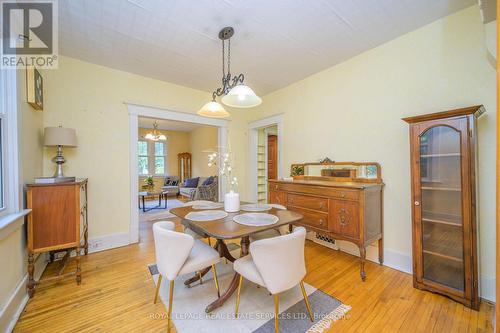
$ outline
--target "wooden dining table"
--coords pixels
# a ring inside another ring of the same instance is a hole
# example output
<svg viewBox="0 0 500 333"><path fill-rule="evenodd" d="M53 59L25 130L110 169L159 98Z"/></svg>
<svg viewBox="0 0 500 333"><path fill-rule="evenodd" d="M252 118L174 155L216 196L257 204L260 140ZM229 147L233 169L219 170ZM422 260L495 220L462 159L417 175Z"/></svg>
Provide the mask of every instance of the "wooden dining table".
<svg viewBox="0 0 500 333"><path fill-rule="evenodd" d="M221 258L225 258L233 263L236 259L231 254L225 241L237 239L241 239L241 257L248 255L250 242L250 235L263 231L271 229L275 229L281 226L288 225L291 227L294 223L299 221L304 217L300 214L295 212L273 208L270 210L263 212L277 216L279 219L277 223L265 226L249 226L240 224L233 221L233 216L244 213L252 213L245 211L241 211L234 213L228 213L228 216L222 219L207 221L193 221L185 218L188 213L192 212L201 211L190 206L173 208L169 211L180 218L182 224L202 236L217 239L214 247L218 252ZM221 306L226 302L237 289L239 278L239 274L235 272L231 282L227 290L221 294L218 298L206 307L205 311L208 313ZM209 271L211 267L207 267L203 271L191 278L186 280L184 284L188 286L197 281Z"/></svg>

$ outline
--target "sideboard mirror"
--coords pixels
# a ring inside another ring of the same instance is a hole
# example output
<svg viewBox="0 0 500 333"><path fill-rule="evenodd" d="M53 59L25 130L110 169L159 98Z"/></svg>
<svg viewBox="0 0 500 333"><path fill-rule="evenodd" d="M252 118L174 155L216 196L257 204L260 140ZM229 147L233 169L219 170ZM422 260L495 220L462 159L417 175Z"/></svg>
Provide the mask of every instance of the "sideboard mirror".
<svg viewBox="0 0 500 333"><path fill-rule="evenodd" d="M381 181L381 169L379 164L375 162L326 162L322 163L312 163L292 164L291 169L291 176L295 178L312 178L328 180L341 181L377 182Z"/></svg>

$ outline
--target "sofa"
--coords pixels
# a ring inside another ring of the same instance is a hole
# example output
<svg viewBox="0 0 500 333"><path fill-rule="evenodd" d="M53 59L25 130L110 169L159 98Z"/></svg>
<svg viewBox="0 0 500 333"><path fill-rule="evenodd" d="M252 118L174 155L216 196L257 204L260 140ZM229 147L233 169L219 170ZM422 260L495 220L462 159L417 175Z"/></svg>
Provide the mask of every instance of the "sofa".
<svg viewBox="0 0 500 333"><path fill-rule="evenodd" d="M184 197L188 198L190 201L195 200L201 200L218 201L218 176L212 176L210 177L198 177L187 179L184 183L180 185L179 190L179 194ZM191 179L199 178L195 188L192 184ZM205 184L207 180L210 183ZM208 178L212 179L210 182Z"/></svg>
<svg viewBox="0 0 500 333"><path fill-rule="evenodd" d="M162 186L162 190L167 196L170 195L175 195L175 196L179 195L179 177L175 176L167 176L164 181L164 185Z"/></svg>

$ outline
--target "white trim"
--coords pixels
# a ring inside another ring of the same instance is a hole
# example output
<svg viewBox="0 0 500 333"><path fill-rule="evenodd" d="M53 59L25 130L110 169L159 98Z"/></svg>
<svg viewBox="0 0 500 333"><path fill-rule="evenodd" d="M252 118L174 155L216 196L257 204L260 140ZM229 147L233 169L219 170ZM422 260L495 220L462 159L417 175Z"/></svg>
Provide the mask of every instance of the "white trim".
<svg viewBox="0 0 500 333"><path fill-rule="evenodd" d="M14 328L27 303L29 299L26 288L29 275L25 274L18 284L6 303L4 307L0 312L0 332L11 332ZM46 255L42 254L35 259L35 280L39 280L47 265Z"/></svg>
<svg viewBox="0 0 500 333"><path fill-rule="evenodd" d="M143 105L130 102L123 102L127 107L129 115L129 128L130 134L129 138L130 170L130 224L129 239L130 243L137 243L139 240L139 225L138 196L138 185L139 178L137 164L137 149L138 127L138 117L145 117L186 122L218 127L218 142L220 153L224 153L228 146L228 139L227 128L229 124L229 120L203 117L195 114L177 111L158 106ZM220 179L219 184L219 201L227 186L225 179Z"/></svg>
<svg viewBox="0 0 500 333"><path fill-rule="evenodd" d="M90 239L89 240L89 253L93 253L111 249L115 248L129 245L131 237L130 237L129 233L115 233Z"/></svg>
<svg viewBox="0 0 500 333"><path fill-rule="evenodd" d="M145 117L160 119L179 121L194 123L212 126L223 127L227 127L230 121L226 119L220 119L203 117L196 114L184 112L173 110L158 106L144 105L128 102L124 102L127 106L129 114L133 114L138 116Z"/></svg>
<svg viewBox="0 0 500 333"><path fill-rule="evenodd" d="M248 184L249 191L248 195L251 202L256 202L258 198L257 191L257 159L258 129L264 127L275 125L277 126L278 138L278 179L287 173L284 169L283 154L284 130L284 114L278 114L272 116L257 120L249 123L248 126L249 148L249 167L248 174L249 179Z"/></svg>
<svg viewBox="0 0 500 333"><path fill-rule="evenodd" d="M24 223L24 216L28 215L31 211L31 209L25 209L19 212L0 217L0 241L6 238L12 233L20 228Z"/></svg>
<svg viewBox="0 0 500 333"><path fill-rule="evenodd" d="M20 193L22 193L22 187L19 182L19 163L18 140L17 96L17 79L15 70L1 70L0 75L2 76L1 80L4 84L2 94L0 101L3 101L0 106L0 111L3 115L2 117L5 121L2 133L5 136L1 139L5 140L4 149L3 169L4 173L3 183L4 189L4 199L5 209L0 212L0 216L18 212L21 206L20 197Z"/></svg>

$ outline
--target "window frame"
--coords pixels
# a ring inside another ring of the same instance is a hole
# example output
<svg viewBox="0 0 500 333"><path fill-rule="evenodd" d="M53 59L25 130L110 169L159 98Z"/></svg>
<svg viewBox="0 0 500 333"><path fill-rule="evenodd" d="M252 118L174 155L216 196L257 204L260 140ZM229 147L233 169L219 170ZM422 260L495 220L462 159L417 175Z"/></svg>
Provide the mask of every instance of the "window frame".
<svg viewBox="0 0 500 333"><path fill-rule="evenodd" d="M152 168L149 170L154 172L150 173L155 176L165 176L168 174L167 169L167 142L166 140L164 141L152 141L152 151L153 149L152 156L152 161L153 159ZM162 157L164 161L164 172L162 173L156 173L156 158L158 157ZM156 146L155 148L156 143L162 143L163 145L163 154L161 155L156 155Z"/></svg>
<svg viewBox="0 0 500 333"><path fill-rule="evenodd" d="M168 143L168 139L164 141L158 141L148 140L141 137L138 140L138 142L147 142L147 149L148 155L140 155L137 149L137 161L138 173L139 177L156 176L168 176L167 154L168 150L167 147ZM148 161L148 173L144 174L140 173L139 162L139 157L147 157ZM164 161L164 173L156 173L156 166L155 161L156 157L163 157ZM159 142L163 144L163 155L156 155L155 144Z"/></svg>
<svg viewBox="0 0 500 333"><path fill-rule="evenodd" d="M148 176L150 173L150 166L149 147L149 142L148 140L140 139L138 140L138 144L141 142L145 142L147 147L146 146L147 151L147 155L143 155L139 154L139 146L137 149L138 169L139 173L138 171L139 176ZM146 157L147 159L147 172L146 174L142 174L140 171L139 165L139 161L140 157Z"/></svg>
<svg viewBox="0 0 500 333"><path fill-rule="evenodd" d="M1 132L1 141L2 167L0 171L2 173L3 207L0 207L0 219L11 214L19 214L21 205L20 200L20 195L21 187L19 181L19 157L18 140L17 101L17 74L15 70L0 70L0 89L1 93L0 104L0 116L2 129Z"/></svg>

